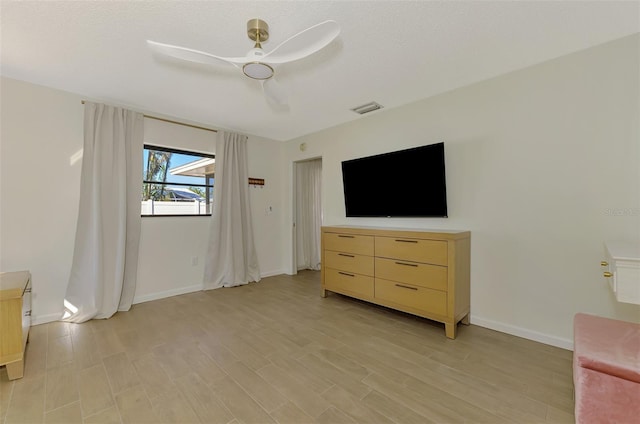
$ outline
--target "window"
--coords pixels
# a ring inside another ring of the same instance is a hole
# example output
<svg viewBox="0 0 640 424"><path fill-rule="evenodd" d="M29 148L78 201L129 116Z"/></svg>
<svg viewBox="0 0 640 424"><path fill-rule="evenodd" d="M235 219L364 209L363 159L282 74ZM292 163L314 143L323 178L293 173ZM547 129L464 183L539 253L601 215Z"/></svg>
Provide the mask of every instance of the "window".
<svg viewBox="0 0 640 424"><path fill-rule="evenodd" d="M143 153L143 181L141 211L141 216L178 216L211 215L213 194L215 155L206 154L149 145L145 145Z"/></svg>

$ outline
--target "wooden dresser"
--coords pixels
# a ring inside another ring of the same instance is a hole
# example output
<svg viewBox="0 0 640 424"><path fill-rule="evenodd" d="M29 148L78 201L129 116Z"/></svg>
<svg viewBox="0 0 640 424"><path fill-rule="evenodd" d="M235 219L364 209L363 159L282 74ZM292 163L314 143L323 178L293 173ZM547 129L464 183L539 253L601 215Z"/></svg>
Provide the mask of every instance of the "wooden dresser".
<svg viewBox="0 0 640 424"><path fill-rule="evenodd" d="M24 353L31 323L31 276L28 271L0 273L0 365L6 365L8 376L10 380L22 378L24 370Z"/></svg>
<svg viewBox="0 0 640 424"><path fill-rule="evenodd" d="M436 231L393 229L366 227L333 226L322 228L322 296L326 297L328 291L339 293L444 323L446 336L453 339L456 335L457 322L469 323L470 301L470 231Z"/></svg>

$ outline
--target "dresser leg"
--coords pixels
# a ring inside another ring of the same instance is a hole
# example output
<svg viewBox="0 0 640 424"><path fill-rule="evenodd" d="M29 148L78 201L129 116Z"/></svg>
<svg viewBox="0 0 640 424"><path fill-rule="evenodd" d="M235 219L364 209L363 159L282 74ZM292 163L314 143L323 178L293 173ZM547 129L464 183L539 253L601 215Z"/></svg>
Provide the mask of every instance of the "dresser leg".
<svg viewBox="0 0 640 424"><path fill-rule="evenodd" d="M447 338L454 339L456 338L456 331L457 327L455 322L451 324L445 322L445 333Z"/></svg>
<svg viewBox="0 0 640 424"><path fill-rule="evenodd" d="M24 361L22 360L18 360L20 361L17 361L6 364L6 368L9 380L13 380L24 377L23 376L24 370Z"/></svg>
<svg viewBox="0 0 640 424"><path fill-rule="evenodd" d="M327 292L323 287L321 290L321 296L322 298L326 298L327 296Z"/></svg>
<svg viewBox="0 0 640 424"><path fill-rule="evenodd" d="M468 313L465 317L464 316L460 322L465 325L470 325L470 322L469 315Z"/></svg>

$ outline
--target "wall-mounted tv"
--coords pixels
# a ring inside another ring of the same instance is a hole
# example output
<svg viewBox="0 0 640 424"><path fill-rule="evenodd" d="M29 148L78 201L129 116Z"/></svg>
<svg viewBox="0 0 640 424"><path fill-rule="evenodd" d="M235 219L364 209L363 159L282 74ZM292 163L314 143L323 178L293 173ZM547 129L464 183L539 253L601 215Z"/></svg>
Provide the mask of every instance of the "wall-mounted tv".
<svg viewBox="0 0 640 424"><path fill-rule="evenodd" d="M444 143L434 144L388 153L344 161L342 163L343 183L346 213L346 217L447 217L447 209Z"/></svg>

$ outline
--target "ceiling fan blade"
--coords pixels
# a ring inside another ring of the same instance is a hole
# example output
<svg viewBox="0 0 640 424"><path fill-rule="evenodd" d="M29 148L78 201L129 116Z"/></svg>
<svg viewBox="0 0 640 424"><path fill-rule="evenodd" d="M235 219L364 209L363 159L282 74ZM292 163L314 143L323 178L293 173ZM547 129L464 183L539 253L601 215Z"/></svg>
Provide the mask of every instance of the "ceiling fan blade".
<svg viewBox="0 0 640 424"><path fill-rule="evenodd" d="M223 62L238 67L237 64L246 62L246 58L233 58L217 56L204 52L188 48L166 44L155 42L147 39L148 46L155 52L168 56L187 61L212 65L217 65Z"/></svg>
<svg viewBox="0 0 640 424"><path fill-rule="evenodd" d="M271 78L262 82L263 91L268 102L273 106L280 108L288 108L288 97L286 91L283 86L277 83L274 79L275 78Z"/></svg>
<svg viewBox="0 0 640 424"><path fill-rule="evenodd" d="M336 21L329 20L313 26L287 39L272 50L263 57L263 62L268 63L277 64L295 61L308 56L320 50L330 43L340 32L340 28Z"/></svg>

